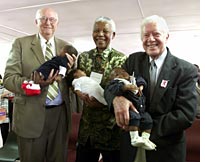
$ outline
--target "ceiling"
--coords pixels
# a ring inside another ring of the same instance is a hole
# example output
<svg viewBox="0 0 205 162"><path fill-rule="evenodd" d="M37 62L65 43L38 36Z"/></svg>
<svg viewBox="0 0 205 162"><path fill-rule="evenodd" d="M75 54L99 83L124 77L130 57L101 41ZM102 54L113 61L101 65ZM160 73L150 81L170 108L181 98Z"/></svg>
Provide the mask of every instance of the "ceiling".
<svg viewBox="0 0 205 162"><path fill-rule="evenodd" d="M57 36L74 44L79 51L87 50L95 46L94 45L91 35L94 20L99 16L107 16L113 19L116 23L117 29L116 36L113 42L113 47L128 54L142 48L141 47L141 43L139 35L139 28L141 20L145 17L150 15L157 14L165 18L172 34L171 38L171 42L175 42L176 37L183 33L182 37L189 39L199 37L200 25L200 0L126 0L69 0L65 1L53 0L23 0L19 1L1 0L0 3L0 44L11 43L15 38L31 34L38 32L34 22L36 10L43 7L51 7L57 10L59 14L60 22L56 35ZM176 39L180 39L180 37Z"/></svg>

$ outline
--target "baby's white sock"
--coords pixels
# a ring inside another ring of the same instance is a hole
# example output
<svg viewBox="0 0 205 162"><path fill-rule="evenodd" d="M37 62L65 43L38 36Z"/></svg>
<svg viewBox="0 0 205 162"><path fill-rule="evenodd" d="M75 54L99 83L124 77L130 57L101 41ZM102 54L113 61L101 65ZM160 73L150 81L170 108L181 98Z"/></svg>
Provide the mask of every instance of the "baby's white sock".
<svg viewBox="0 0 205 162"><path fill-rule="evenodd" d="M138 131L130 131L130 134L131 140L134 139L138 138L139 136L139 135Z"/></svg>
<svg viewBox="0 0 205 162"><path fill-rule="evenodd" d="M150 138L150 133L144 132L142 132L142 137L148 139Z"/></svg>

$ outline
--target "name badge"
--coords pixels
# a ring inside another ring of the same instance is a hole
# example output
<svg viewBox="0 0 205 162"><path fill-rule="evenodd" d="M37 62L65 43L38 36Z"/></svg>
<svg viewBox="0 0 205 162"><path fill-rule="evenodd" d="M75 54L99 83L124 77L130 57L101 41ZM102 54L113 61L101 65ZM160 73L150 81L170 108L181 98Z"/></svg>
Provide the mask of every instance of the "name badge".
<svg viewBox="0 0 205 162"><path fill-rule="evenodd" d="M100 84L102 79L102 77L103 75L99 73L93 72L91 72L90 77L91 78L96 81Z"/></svg>

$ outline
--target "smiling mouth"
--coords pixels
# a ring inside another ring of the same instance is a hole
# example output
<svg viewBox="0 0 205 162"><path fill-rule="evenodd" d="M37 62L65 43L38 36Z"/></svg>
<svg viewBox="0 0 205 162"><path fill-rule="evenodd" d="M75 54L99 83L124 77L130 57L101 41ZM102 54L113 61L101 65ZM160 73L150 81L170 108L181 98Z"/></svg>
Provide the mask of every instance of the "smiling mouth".
<svg viewBox="0 0 205 162"><path fill-rule="evenodd" d="M95 39L98 41L105 41L105 39L99 38Z"/></svg>
<svg viewBox="0 0 205 162"><path fill-rule="evenodd" d="M104 43L106 41L103 39L97 39L96 42L100 43Z"/></svg>
<svg viewBox="0 0 205 162"><path fill-rule="evenodd" d="M158 44L150 44L146 46L149 48L154 48L158 46Z"/></svg>

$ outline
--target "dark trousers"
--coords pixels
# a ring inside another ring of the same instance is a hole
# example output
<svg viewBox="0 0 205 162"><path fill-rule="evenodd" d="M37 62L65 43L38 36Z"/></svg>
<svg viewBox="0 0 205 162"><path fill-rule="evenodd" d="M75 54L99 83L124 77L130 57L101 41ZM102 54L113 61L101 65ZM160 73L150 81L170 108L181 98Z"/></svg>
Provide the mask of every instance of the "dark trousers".
<svg viewBox="0 0 205 162"><path fill-rule="evenodd" d="M3 144L5 144L8 134L9 130L9 123L2 123L1 125L0 123L1 132L3 140Z"/></svg>
<svg viewBox="0 0 205 162"><path fill-rule="evenodd" d="M129 132L122 132L120 144L120 162L134 162L135 157L137 152L137 147L134 147L131 145Z"/></svg>
<svg viewBox="0 0 205 162"><path fill-rule="evenodd" d="M145 112L141 113L137 113L131 110L129 111L130 117L129 126L135 126L139 127L141 131L147 130L151 129L153 125L153 121L149 113Z"/></svg>
<svg viewBox="0 0 205 162"><path fill-rule="evenodd" d="M120 160L120 152L119 150L109 151L102 150L98 149L95 149L91 147L90 146L89 142L84 146L80 144L77 147L77 149L76 162L97 162L99 161L100 153L101 153L103 160L103 162L119 162Z"/></svg>

